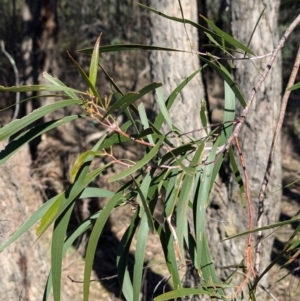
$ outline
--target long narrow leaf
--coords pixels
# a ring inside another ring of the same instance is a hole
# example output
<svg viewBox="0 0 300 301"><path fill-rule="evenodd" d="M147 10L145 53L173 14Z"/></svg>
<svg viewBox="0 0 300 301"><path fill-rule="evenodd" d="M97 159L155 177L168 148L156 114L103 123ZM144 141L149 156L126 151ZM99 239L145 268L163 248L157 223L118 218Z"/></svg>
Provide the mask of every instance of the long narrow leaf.
<svg viewBox="0 0 300 301"><path fill-rule="evenodd" d="M94 260L95 253L98 243L99 238L110 214L114 207L119 202L123 195L123 191L120 191L114 195L108 202L104 208L102 209L101 218L98 218L91 233L87 247L85 259L84 282L83 286L84 292L84 301L88 301L89 297L89 293L90 281L91 273Z"/></svg>
<svg viewBox="0 0 300 301"><path fill-rule="evenodd" d="M175 290L165 293L155 298L154 297L154 301L161 301L174 299L175 300L178 298L194 295L199 296L203 295L203 296L207 295L212 297L216 297L216 298L220 297L217 293L212 290L199 289L195 288L183 288Z"/></svg>
<svg viewBox="0 0 300 301"><path fill-rule="evenodd" d="M137 44L116 44L114 45L100 46L100 50L102 53L107 52L123 51L128 50L153 50L164 51L183 52L190 52L188 51L180 50L158 46L151 45ZM93 48L85 48L87 49L82 49L77 51L79 52L87 54L92 54L93 50Z"/></svg>
<svg viewBox="0 0 300 301"><path fill-rule="evenodd" d="M145 131L150 130L151 130L151 133L153 133L153 129L149 127L149 121L146 114L145 108L142 102L138 107L139 116L142 124L145 130ZM151 135L149 135L151 134L147 135L147 138L150 143L154 144L154 141ZM144 137L145 136L142 131L142 133L140 133L138 138Z"/></svg>
<svg viewBox="0 0 300 301"><path fill-rule="evenodd" d="M135 3L139 5L139 6L156 14L167 19L185 24L189 24L193 26L199 30L205 32L205 33L209 33L214 36L218 37L220 36L216 33L207 28L200 25L188 19L175 17L167 15L162 12L156 10L152 8L137 2Z"/></svg>
<svg viewBox="0 0 300 301"><path fill-rule="evenodd" d="M202 267L202 254L205 232L205 215L210 193L211 185L211 179L214 167L214 163L217 147L219 142L218 138L210 152L207 162L207 165L204 167L203 174L200 180L200 187L199 192L197 197L196 195L195 208L196 212L195 219L195 237L197 252L198 263L197 264L199 268Z"/></svg>
<svg viewBox="0 0 300 301"><path fill-rule="evenodd" d="M235 159L234 150L233 152L232 146L230 146L229 151L229 158L231 167L237 183L238 183L241 195L241 202L243 207L245 208L246 206L246 196L245 187L242 176L241 175L239 171L238 166Z"/></svg>
<svg viewBox="0 0 300 301"><path fill-rule="evenodd" d="M224 297L224 293L222 289L217 287L220 285L220 281L218 278L210 252L211 252L208 245L207 240L206 234L203 232L202 238L203 240L201 244L202 248L201 253L202 256L201 261L201 265L202 263L201 269L202 275L205 281L206 285L214 287L216 287L219 295Z"/></svg>
<svg viewBox="0 0 300 301"><path fill-rule="evenodd" d="M297 83L287 88L288 91L291 91L296 90L300 88L300 82Z"/></svg>
<svg viewBox="0 0 300 301"><path fill-rule="evenodd" d="M206 133L207 134L208 134L208 130L207 128L208 124L207 117L207 105L205 100L202 100L201 103L200 115L201 123Z"/></svg>
<svg viewBox="0 0 300 301"><path fill-rule="evenodd" d="M96 84L98 70L99 56L99 49L101 37L102 34L101 33L99 37L98 37L96 42L94 48L92 55L90 66L89 77L89 79L91 83L95 88ZM96 97L98 96L93 93L93 90L90 89L90 93Z"/></svg>
<svg viewBox="0 0 300 301"><path fill-rule="evenodd" d="M60 194L56 200L46 213L42 218L40 223L36 230L36 234L40 237L49 227L64 211L81 193L86 187L88 185L105 169L113 163L109 163L104 166L99 167L99 168L85 176L84 173L87 166L83 166L83 167L78 174L77 181L70 185L70 186L67 190Z"/></svg>
<svg viewBox="0 0 300 301"><path fill-rule="evenodd" d="M223 129L221 133L220 144L220 146L225 144L231 135L233 130L233 123L232 123L235 119L235 112L236 106L235 99L235 95L233 91L230 87L227 82L224 81L225 99L224 111L223 122Z"/></svg>
<svg viewBox="0 0 300 301"><path fill-rule="evenodd" d="M49 74L47 72L43 72L43 77L54 85L57 86L61 86L59 87L65 88L67 87L63 82L58 79L53 77ZM69 90L70 89L63 89L63 93L64 91L71 99L75 99L77 98L75 93L74 92Z"/></svg>
<svg viewBox="0 0 300 301"><path fill-rule="evenodd" d="M88 218L79 225L67 238L64 243L63 248L62 254L63 256L64 257L69 248L72 246L76 239L82 235L82 234L88 230L93 223L94 220L98 218L101 213L101 211L99 211ZM43 301L47 301L48 298L52 287L52 269L49 273L47 281L44 292ZM113 193L112 193L107 196L111 197Z"/></svg>
<svg viewBox="0 0 300 301"><path fill-rule="evenodd" d="M133 180L136 185L136 189L138 190L138 196L136 201L140 206L140 214L139 212L141 219L145 212L145 214L147 218L149 229L150 229L152 233L154 229L152 214L149 208L148 202L147 201L147 197L149 188L151 181L151 176L149 172L148 172L144 178L141 185L139 186L134 177L132 177Z"/></svg>
<svg viewBox="0 0 300 301"><path fill-rule="evenodd" d="M133 300L133 288L131 280L128 271L127 260L131 243L140 221L138 209L132 218L129 226L126 230L119 244L117 254L117 266L118 276L121 288L126 300Z"/></svg>
<svg viewBox="0 0 300 301"><path fill-rule="evenodd" d="M172 92L168 98L165 105L168 111L169 111L173 104L177 96L188 83L200 72L206 67L206 65L197 70L181 82ZM164 121L164 117L162 113L160 112L156 118L154 125L159 131Z"/></svg>
<svg viewBox="0 0 300 301"><path fill-rule="evenodd" d="M172 171L172 172L168 185L166 193L165 202L165 218L166 218L170 217L173 213L175 208L176 202L178 198L181 189L181 185L184 175L183 171L179 173L179 169L177 168Z"/></svg>
<svg viewBox="0 0 300 301"><path fill-rule="evenodd" d="M137 100L139 99L146 94L161 86L163 84L159 83L152 83L142 89L138 92L130 92L126 94L123 96L113 104L105 114L102 119L104 119L111 114L116 110L117 110L119 111L118 115L120 114L127 108Z"/></svg>
<svg viewBox="0 0 300 301"><path fill-rule="evenodd" d="M191 169L193 166L193 173L185 175L184 180L181 184L181 190L180 195L178 200L176 220L177 228L177 234L179 246L181 254L184 254L184 239L187 235L188 223L188 203L192 196L192 192L193 188L195 175L197 171L196 167L200 162L202 157L203 151L205 144L203 140L197 150L190 164Z"/></svg>
<svg viewBox="0 0 300 301"><path fill-rule="evenodd" d="M242 236L247 235L251 233L255 233L259 231L263 231L268 230L274 228L285 226L291 224L296 222L294 221L299 221L300 219L300 214L297 214L297 215L290 219L286 221L274 223L270 225L262 227L257 228L249 231L242 232L232 236L223 239L223 241L236 238Z"/></svg>
<svg viewBox="0 0 300 301"><path fill-rule="evenodd" d="M201 16L208 24L220 38L224 40L231 45L235 47L253 55L254 55L253 51L243 44L238 41L228 34L216 26L213 22L201 15Z"/></svg>
<svg viewBox="0 0 300 301"><path fill-rule="evenodd" d="M86 159L85 163L82 167L75 183L70 185L69 189L59 195L55 201L41 220L40 224L37 228L37 235L40 236L45 232L52 223L74 200L99 173L101 173L105 166L101 167L94 171L88 174L89 166L94 156L90 155ZM92 149L92 151L97 151L102 141L98 141L96 145Z"/></svg>
<svg viewBox="0 0 300 301"><path fill-rule="evenodd" d="M155 225L156 231L159 235L164 254L166 264L172 278L173 284L174 289L178 289L181 288L181 282L179 274L179 269L178 269L176 257L174 249L174 240L168 225L166 222L164 226L165 228L165 233L161 227L156 221Z"/></svg>
<svg viewBox="0 0 300 301"><path fill-rule="evenodd" d="M83 79L84 79L90 90L92 95L94 95L94 96L97 100L103 106L102 100L94 85L92 83L89 78L85 72L73 57L68 53L69 56L75 66L80 73Z"/></svg>
<svg viewBox="0 0 300 301"><path fill-rule="evenodd" d="M0 247L0 252L4 250L6 248L23 234L27 231L41 219L42 217L48 210L56 200L58 196L55 196L49 200L45 203L33 213L11 237L1 246ZM91 188L87 187L80 195L79 198L104 197L112 197L113 193L113 192L104 189L96 188Z"/></svg>
<svg viewBox="0 0 300 301"><path fill-rule="evenodd" d="M225 72L225 70L214 63L205 58L201 56L199 56L201 60L202 60L208 65L212 68L220 75L222 79L226 81L227 83L231 88L234 92L236 96L239 100L242 106L245 107L246 107L247 104L245 99L240 90L237 86L228 72Z"/></svg>
<svg viewBox="0 0 300 301"><path fill-rule="evenodd" d="M37 126L31 128L13 139L0 153L0 165L7 161L20 147L27 143L31 141L35 138L41 136L42 134L51 130L66 123L70 122L77 119L87 117L84 115L74 115L70 116L67 116L57 120L52 120Z"/></svg>
<svg viewBox="0 0 300 301"><path fill-rule="evenodd" d="M159 106L159 111L163 116L165 121L169 126L172 130L172 123L171 118L165 104L164 95L162 87L160 87L156 89L157 100L158 108Z"/></svg>
<svg viewBox="0 0 300 301"><path fill-rule="evenodd" d="M35 91L40 92L44 91L61 92L65 92L67 91L72 92L78 94L86 94L86 93L75 89L64 86L60 86L48 84L45 84L41 85L35 85L17 86L8 87L0 86L0 91L15 92L33 92Z"/></svg>
<svg viewBox="0 0 300 301"><path fill-rule="evenodd" d="M133 277L133 301L139 301L140 297L143 275L144 258L145 254L146 244L149 232L149 225L148 218L146 214L144 214L141 220L140 225L137 236L137 240L135 256L134 270Z"/></svg>
<svg viewBox="0 0 300 301"><path fill-rule="evenodd" d="M247 44L247 46L248 48L252 40L253 36L260 21L263 15L266 8L267 7L264 7L257 21L251 34L249 40ZM247 51L246 50L244 56L248 55L247 54Z"/></svg>
<svg viewBox="0 0 300 301"><path fill-rule="evenodd" d="M35 110L31 113L21 119L17 119L8 124L2 128L0 130L0 140L4 140L21 130L35 121L43 117L48 114L64 107L69 106L73 104L80 104L82 101L78 99L72 99L70 100L64 100L53 103L42 107Z"/></svg>
<svg viewBox="0 0 300 301"><path fill-rule="evenodd" d="M61 216L57 219L55 223L52 237L51 256L51 262L53 289L53 293L54 301L60 301L61 293L61 278L62 268L63 250L64 242L68 225L70 220L71 215L74 207L74 203L72 203Z"/></svg>
<svg viewBox="0 0 300 301"><path fill-rule="evenodd" d="M100 63L99 65L100 67L113 87L117 93L121 94L119 95L124 95L124 94L116 83L113 79L108 73L105 69ZM102 49L101 50L102 52Z"/></svg>

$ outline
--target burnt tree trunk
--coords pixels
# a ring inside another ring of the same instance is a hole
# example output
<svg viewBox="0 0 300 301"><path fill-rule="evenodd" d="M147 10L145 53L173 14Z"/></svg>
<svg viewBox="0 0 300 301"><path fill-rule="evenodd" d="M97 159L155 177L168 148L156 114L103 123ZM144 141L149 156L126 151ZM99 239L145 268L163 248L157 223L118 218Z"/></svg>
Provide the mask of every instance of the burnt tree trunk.
<svg viewBox="0 0 300 301"><path fill-rule="evenodd" d="M23 35L21 48L23 56L22 77L24 84L38 84L41 80L41 72L46 71L57 77L59 74L59 70L57 62L56 48L58 33L58 25L56 5L56 0L44 0L42 1L26 0L23 10Z"/></svg>
<svg viewBox="0 0 300 301"><path fill-rule="evenodd" d="M44 0L40 1L30 0L26 0L23 9L23 29L21 49L22 51L22 60L23 64L21 69L22 73L21 79L23 84L30 85L35 84L46 83L41 74L45 71L55 77L59 77L59 70L57 60L57 53L56 48L58 32L57 8L57 0ZM49 97L46 99L35 98L21 105L21 116L23 116L38 108L42 105L48 104L55 101L53 97ZM30 142L30 149L33 159L36 155L37 147L41 138L37 138ZM22 95L22 99L37 95L39 93L36 92L32 93L27 93ZM42 120L38 120L35 124L42 122Z"/></svg>

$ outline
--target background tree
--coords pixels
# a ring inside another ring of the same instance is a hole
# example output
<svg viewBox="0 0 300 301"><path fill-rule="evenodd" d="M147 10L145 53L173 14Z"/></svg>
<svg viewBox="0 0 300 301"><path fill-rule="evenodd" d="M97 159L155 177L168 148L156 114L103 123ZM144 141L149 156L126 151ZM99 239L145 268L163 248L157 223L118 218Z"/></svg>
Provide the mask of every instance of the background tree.
<svg viewBox="0 0 300 301"><path fill-rule="evenodd" d="M281 92L281 65L279 57L277 63L258 95L245 124L240 138L243 154L250 179L252 198L255 213L253 220L257 221L258 203L258 195L268 159L272 139L279 111ZM248 228L248 220L242 207L240 191L232 173L225 165L218 180L221 188L216 191L208 209L207 230L214 261L222 278L226 279L232 272L229 266L235 266L242 262L245 255L246 243L245 238L223 242L220 241L225 238ZM265 7L262 3L245 1L232 2L230 7L224 6L225 0L219 6L210 4L207 9L209 13L223 14L220 19L226 17L223 6L230 14L231 28L234 37L246 45L255 29L254 34L249 47L258 55L270 53L278 43L278 37L277 26L279 1L269 1ZM152 52L150 57L152 77L165 83L165 95L169 95L174 86L173 81L177 84L200 66L196 55L161 52ZM191 45L197 45L198 39L196 30L187 26L188 35L183 24L167 20L156 14L150 14L152 39L153 45L162 45L178 49L191 50ZM202 128L197 117L200 111L201 99L205 98L201 77L193 80L180 96L180 100L171 112L173 121L184 132ZM269 224L276 221L279 216L281 193L272 194L281 184L280 144L278 145L269 188L265 203L263 225ZM236 80L247 98L266 65L268 58L254 61L234 61L235 68L233 72ZM172 16L180 17L181 13L178 3L173 1L166 1L162 2L152 1L151 6L157 10ZM184 18L197 21L197 1L181 1L183 10ZM273 242L273 238L269 238L264 243L262 248L261 269L265 268L270 259ZM211 78L210 88L215 82L217 87L221 83ZM268 284L266 276L264 286ZM241 110L235 115L239 116ZM264 14L260 17L265 8ZM208 71L204 70L203 75ZM278 83L273 87L274 82Z"/></svg>
<svg viewBox="0 0 300 301"><path fill-rule="evenodd" d="M271 143L279 112L281 93L281 65L280 58L277 58L276 64L273 68L264 85L257 95L242 131L240 138L242 150L250 180L251 199L254 205L254 220L256 224L258 209L258 194L261 187L268 159ZM248 227L247 219L241 205L241 197L239 189L235 183L233 174L227 171L221 177L223 183L220 190L216 194L209 207L208 231L216 265L220 267L220 273L225 279L230 273L230 269L223 268L235 265L242 261L245 255L246 238L231 240L221 243L221 240ZM246 1L232 1L230 8L231 26L233 37L246 44L255 28L255 31L249 46L258 55L270 53L278 43L278 33L275 29L277 28L279 1L269 1L265 3L265 10L260 20L264 7L259 1L250 2ZM280 143L276 152L276 156L268 189L267 195L264 201L264 210L263 225L270 224L278 219L280 207L281 192L272 193L281 186L281 166ZM239 61L235 62L234 76L247 98L267 63L268 58L260 60L254 61ZM270 237L263 242L261 253L261 269L265 268L270 259L274 239ZM268 283L265 276L264 286Z"/></svg>
<svg viewBox="0 0 300 301"><path fill-rule="evenodd" d="M163 90L166 99L176 87L187 77L200 68L200 62L197 54L192 53L193 48L197 49L199 39L197 29L191 26L165 19L155 13L149 13L150 22L151 44L187 51L191 53L182 53L162 51L152 51L150 57L151 74L154 81L158 81L164 83ZM180 92L176 99L176 101L170 112L170 115L176 126L183 132L189 132L202 127L199 117L201 107L201 103L205 96L203 82L200 74L190 81L188 86ZM183 17L196 22L198 18L197 9L197 1L191 1L187 0L181 1L181 9L178 3L171 0L166 1L152 1L150 6L158 11L163 12L171 16ZM185 277L185 285L188 287L196 287L199 283L200 279L192 264L187 259L187 271ZM203 132L195 131L191 136L200 138ZM163 132L166 134L171 130L166 125ZM191 221L193 220L192 211L188 212ZM159 107L154 108L157 115L159 112ZM174 138L174 145L180 145Z"/></svg>

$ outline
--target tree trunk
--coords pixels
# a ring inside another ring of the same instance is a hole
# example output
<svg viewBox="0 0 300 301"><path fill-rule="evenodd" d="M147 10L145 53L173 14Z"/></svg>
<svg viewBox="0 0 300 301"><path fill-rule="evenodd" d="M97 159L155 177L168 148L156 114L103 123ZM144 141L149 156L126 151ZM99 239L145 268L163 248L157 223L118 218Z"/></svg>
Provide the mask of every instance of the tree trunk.
<svg viewBox="0 0 300 301"><path fill-rule="evenodd" d="M47 231L38 241L34 226L14 242L0 254L0 273L1 277L0 288L0 295L2 300L38 301L42 300L44 290L50 267L51 232ZM30 176L31 160L28 146L25 145L12 157L4 164L0 166L0 210L1 214L0 223L0 246L7 241L10 236L42 205L42 198L38 188L41 184ZM84 270L84 261L78 253L68 252L64 261L65 265L62 274L62 288L61 299L67 301L77 301L82 300L81 284L75 283L66 277L76 278L77 275L82 275ZM99 283L93 283L90 300L99 300L99 296L107 294ZM4 142L0 142L0 151L5 147Z"/></svg>
<svg viewBox="0 0 300 301"><path fill-rule="evenodd" d="M22 46L21 44L23 62L22 71L22 77L21 77L23 84L29 85L42 83L46 83L42 76L42 72L46 72L51 73L52 76L57 77L59 76L59 70L57 60L57 53L56 49L58 30L57 9L56 11L57 1L55 0L46 0L40 1L30 0L26 0L23 9L23 29ZM33 110L38 108L42 105L48 104L55 101L53 97L49 97L42 101L40 98L35 98L25 104L21 104L21 116L28 114ZM30 151L34 159L37 150L37 146L40 142L40 138L37 138L30 142ZM37 92L33 93L22 95L22 99L37 95ZM39 119L35 124L41 123L43 121ZM45 121L48 121L49 117L46 117Z"/></svg>
<svg viewBox="0 0 300 301"><path fill-rule="evenodd" d="M170 94L184 79L195 71L200 68L199 60L197 55L189 53L185 53L158 51L153 51L150 56L151 70L153 79L163 83L164 94L166 99ZM154 45L189 51L192 51L191 45L197 49L198 45L198 38L197 29L186 24L187 32L185 30L184 24L166 19L158 15L150 13L150 23L152 43ZM200 74L194 78L177 97L176 101L173 106L170 113L175 126L184 131L199 129L201 125L199 117L201 101L204 97L204 90ZM181 18L181 12L178 3L171 0L166 1L152 1L151 7L172 16L176 16ZM185 18L197 22L197 1L193 1L183 0L181 3ZM165 133L171 129L165 128ZM192 45L190 44L188 39L190 39Z"/></svg>
<svg viewBox="0 0 300 301"><path fill-rule="evenodd" d="M33 230L25 234L12 245L1 253L0 260L0 272L1 276L0 295L3 300L24 300L29 301L40 300L43 292L43 286L47 278L47 274L50 268L49 261L49 254L47 254L47 250L39 240L33 247L36 237ZM0 245L7 241L8 237L24 222L29 215L41 205L41 199L39 193L33 190L32 184L32 180L29 175L30 160L28 147L23 147L19 152L4 165L0 167L0 208L1 212L0 229ZM2 141L0 149L3 149L4 144Z"/></svg>
<svg viewBox="0 0 300 301"><path fill-rule="evenodd" d="M219 184L213 193L212 199L207 212L207 231L212 255L220 277L224 280L232 273L233 267L244 263L247 241L247 237L221 242L224 238L248 229L248 216L242 205L240 192L233 175L226 166L218 180ZM255 213L253 218L255 224L257 216L258 193L263 179L279 109L281 86L281 70L280 61L278 60L272 69L264 84L258 93L239 138L242 146L242 150L250 180L251 195ZM196 55L180 54L173 52L152 52L150 58L153 79L164 83L165 99L179 83L199 67L199 62ZM204 96L202 80L199 76L191 82L178 97L171 112L171 117L180 130L187 131L200 128L199 118L200 102ZM155 45L187 50L191 49L183 24L168 20L158 15L150 14L150 22L152 38L152 43ZM263 8L263 4L257 0L253 2L232 0L231 5L232 29L233 36L246 45ZM269 1L264 14L253 37L250 47L258 56L271 52L278 42L278 37L276 32L279 1ZM272 176L265 201L264 225L277 221L279 211L280 193L272 194L273 191L281 186L280 144L277 149L276 158L272 171ZM260 60L255 60L255 67L251 61L236 61L234 75L237 83L247 98L258 79L262 70L266 67L268 58ZM181 17L179 6L173 1L152 1L151 6L155 9L171 16ZM181 1L185 18L197 21L197 1ZM261 272L270 260L273 240L269 238L264 241L261 253ZM187 31L192 44L196 47L198 39L196 29L187 26ZM268 284L267 277L264 277L262 284ZM240 284L243 279L239 278L234 284ZM240 171L243 177L243 171L240 167ZM165 128L164 133L170 130Z"/></svg>
<svg viewBox="0 0 300 301"><path fill-rule="evenodd" d="M50 269L50 238L46 235L37 241L34 227L24 234L15 242L1 253L0 260L0 273L1 277L0 290L1 300L16 300L29 301L42 300L45 285ZM1 214L0 225L0 245L7 241L10 236L42 205L42 197L36 187L43 184L35 181L30 175L31 161L29 148L26 144L8 162L0 166L0 210ZM57 30L56 13L55 6L57 1L31 1L27 0L24 6L23 15L23 34L22 49L23 59L22 78L23 84L39 84L41 69L57 73L58 69L55 64L54 58ZM64 274L63 279L62 300L79 300L78 288ZM78 254L76 267L82 270L83 266ZM31 110L40 106L36 99L32 104ZM0 142L0 151L5 147L4 142Z"/></svg>
<svg viewBox="0 0 300 301"><path fill-rule="evenodd" d="M26 0L23 10L23 37L22 42L23 66L23 84L36 84L40 82L41 78L41 72L45 71L49 72L53 76L57 77L59 74L59 69L57 63L56 49L58 30L58 26L56 4L56 0L44 0L42 1Z"/></svg>
<svg viewBox="0 0 300 301"><path fill-rule="evenodd" d="M266 80L259 91L247 117L239 138L246 167L250 180L251 197L254 208L254 227L256 227L258 208L258 196L267 164L273 135L278 117L281 95L281 65L279 57L276 62ZM223 178L223 187L216 192L209 208L208 230L210 237L210 243L214 261L219 270L219 274L224 280L232 273L233 267L241 263L245 264L244 260L246 253L247 237L221 242L226 237L239 233L248 229L248 212L242 208L240 193L232 173L227 173ZM262 1L231 0L231 26L233 36L246 45L264 7ZM271 52L278 44L277 23L279 1L264 1L266 9L253 36L250 47L256 55L262 55ZM281 165L280 142L277 147L276 156L267 192L267 196L264 201L265 210L263 225L267 225L276 222L279 216L281 193L271 193L281 187ZM252 61L236 61L234 74L236 83L242 90L247 98L258 80L267 63L269 58ZM261 251L261 272L270 261L273 239L269 237L263 243ZM266 275L260 283L266 286L269 282ZM243 178L243 168L239 168ZM265 237L270 232L264 232ZM251 244L255 245L255 239ZM239 116L241 109L236 115ZM235 157L239 161L238 156Z"/></svg>
<svg viewBox="0 0 300 301"><path fill-rule="evenodd" d="M198 55L190 53L185 53L158 51L152 51L150 57L151 71L153 80L158 81L163 83L163 87L165 99L169 96L174 89L187 77L200 68ZM171 118L175 126L179 128L182 132L187 132L201 128L200 116L201 100L204 99L204 89L200 73L181 91L170 111ZM192 45L196 50L198 47L198 34L196 28L187 25L185 30L184 24L172 21L155 14L150 14L150 27L152 43L154 45L189 51L192 51ZM152 1L151 7L157 10L172 16L182 17L178 2L169 1ZM184 18L197 22L198 18L197 13L197 1L183 0L181 2ZM183 286L190 287L196 287L201 282L197 272L193 266L188 264ZM195 131L192 136L200 138L201 132ZM163 129L164 133L168 133L171 129L166 126ZM193 221L192 211L189 209L189 219ZM173 141L173 143L178 145L177 141ZM199 300L195 296L193 300ZM159 110L155 108L156 113Z"/></svg>

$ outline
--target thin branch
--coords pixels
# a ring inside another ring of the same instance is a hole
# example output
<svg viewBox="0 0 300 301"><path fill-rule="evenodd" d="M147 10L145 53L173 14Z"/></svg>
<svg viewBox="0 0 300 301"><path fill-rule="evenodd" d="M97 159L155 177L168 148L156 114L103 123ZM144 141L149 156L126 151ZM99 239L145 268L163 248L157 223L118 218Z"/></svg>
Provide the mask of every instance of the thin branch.
<svg viewBox="0 0 300 301"><path fill-rule="evenodd" d="M274 160L276 147L280 134L285 114L288 101L291 91L286 89L283 97L279 117L276 128L271 147L268 161L263 180L260 190L259 194L258 203L258 210L257 227L259 228L263 226L264 203L264 199L266 194L266 190L268 185L272 167ZM262 231L259 231L257 237L257 243L255 253L255 265L256 277L255 281L257 281L259 273L260 265L260 256L262 241L263 236ZM300 47L299 47L294 66L292 71L290 77L287 87L289 87L293 85L295 81L297 74L299 70L300 62Z"/></svg>
<svg viewBox="0 0 300 301"><path fill-rule="evenodd" d="M200 52L196 50L193 47L194 52L202 56L206 56L212 58L216 60L220 60L235 61L255 60L260 59L271 56L272 54L272 52L263 55L251 57L245 56L237 58L238 57L233 57L229 58L225 57L219 57L211 54L207 52Z"/></svg>
<svg viewBox="0 0 300 301"><path fill-rule="evenodd" d="M277 56L279 52L283 47L288 37L300 21L300 13L297 17L288 28L283 36L275 50L273 51L270 59L266 66L266 67L263 73L255 86L252 90L252 92L246 106L242 112L242 113L238 119L239 122L237 124L234 130L232 135L229 138L227 142L224 146L222 151L228 150L234 139L239 136L242 126L244 123L248 112L251 106L258 91L265 80L272 67Z"/></svg>
<svg viewBox="0 0 300 301"><path fill-rule="evenodd" d="M249 224L249 231L253 230L253 211L251 199L249 177L247 172L244 158L242 154L242 152L239 141L237 137L235 137L235 141L243 170L245 179L245 192L248 206ZM248 233L248 238L246 256L246 268L247 270L246 277L243 283L239 288L242 289L243 285L243 284L247 283L249 278L252 273L255 278L255 272L253 267L252 250L251 246L252 244L252 233Z"/></svg>

